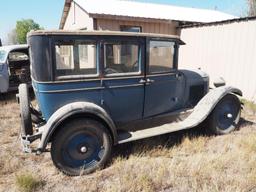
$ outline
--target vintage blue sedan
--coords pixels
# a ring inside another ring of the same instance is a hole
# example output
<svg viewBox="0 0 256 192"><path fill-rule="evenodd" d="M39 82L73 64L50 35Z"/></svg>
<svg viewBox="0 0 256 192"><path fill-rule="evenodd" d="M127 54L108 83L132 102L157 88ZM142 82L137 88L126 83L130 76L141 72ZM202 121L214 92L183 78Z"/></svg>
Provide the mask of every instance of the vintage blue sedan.
<svg viewBox="0 0 256 192"><path fill-rule="evenodd" d="M37 109L31 107L27 85L25 84L20 85L18 98L21 112L21 137L24 151L29 152L33 151L39 154L47 150L48 143L51 143L51 154L54 165L64 173L72 176L90 173L104 166L110 157L112 146L118 144L195 127L203 122L207 121L209 130L215 134L226 134L234 130L237 126L240 118L241 104L239 98L242 94L239 89L227 86L223 83L216 83L216 88L209 89L209 76L200 70L191 71L178 69L178 52L180 45L185 44L176 36L153 34L118 32L57 31L36 31L30 33L28 37L32 69L32 83L38 105ZM31 149L30 143L39 140L37 148Z"/></svg>

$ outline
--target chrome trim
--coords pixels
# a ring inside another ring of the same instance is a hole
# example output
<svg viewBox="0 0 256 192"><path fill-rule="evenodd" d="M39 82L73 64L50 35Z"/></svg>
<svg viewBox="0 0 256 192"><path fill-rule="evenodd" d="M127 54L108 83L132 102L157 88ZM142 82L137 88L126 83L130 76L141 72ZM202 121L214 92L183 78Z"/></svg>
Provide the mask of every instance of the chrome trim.
<svg viewBox="0 0 256 192"><path fill-rule="evenodd" d="M113 75L111 78L102 78L103 81L106 80L104 81L109 80L114 80L127 79L138 79L136 78L140 79L138 78L144 78L144 76L142 75L138 76L129 76L131 77L126 76L120 77L115 77L114 79Z"/></svg>
<svg viewBox="0 0 256 192"><path fill-rule="evenodd" d="M113 77L126 76L137 75L141 75L141 69L139 72L135 72L121 73L106 74L105 75L104 77Z"/></svg>
<svg viewBox="0 0 256 192"><path fill-rule="evenodd" d="M144 84L133 84L131 85L126 85L114 86L110 86L106 87L106 89L109 88L111 89L116 88L122 88L133 87L144 86Z"/></svg>
<svg viewBox="0 0 256 192"><path fill-rule="evenodd" d="M40 91L34 87L35 92L42 93L59 93L72 92L85 91L100 90L107 89L122 88L133 87L144 86L144 84L133 84L131 85L120 85L114 86L98 87L88 88L72 89L57 90L41 91Z"/></svg>
<svg viewBox="0 0 256 192"><path fill-rule="evenodd" d="M98 90L106 89L103 87L95 87L93 88L88 88L74 89L57 90L44 91L40 91L36 90L40 93L59 93L72 92L83 91Z"/></svg>
<svg viewBox="0 0 256 192"><path fill-rule="evenodd" d="M104 78L90 79L69 80L61 81L48 81L44 82L35 80L33 77L31 77L32 81L39 84L57 84L68 83L85 82L97 81L112 80L129 79L144 78L144 76L142 75L138 76L132 76L114 77L112 76L111 78L107 77Z"/></svg>
<svg viewBox="0 0 256 192"><path fill-rule="evenodd" d="M147 77L154 77L163 76L174 75L177 73L173 72L167 72L169 73L159 74L149 74L145 76Z"/></svg>
<svg viewBox="0 0 256 192"><path fill-rule="evenodd" d="M32 77L31 76L32 81L36 82L34 83L43 84L57 84L68 83L83 82L97 81L101 81L101 80L100 78L94 79L79 79L73 80L57 81L48 81L42 82L44 81L38 81L36 80Z"/></svg>
<svg viewBox="0 0 256 192"><path fill-rule="evenodd" d="M72 75L62 76L58 76L55 78L59 81L63 81L62 80L66 81L64 80L68 81L70 79L75 79L73 80L77 79L81 79L84 78L82 79L90 78L94 78L99 77L99 73L95 74L87 75Z"/></svg>

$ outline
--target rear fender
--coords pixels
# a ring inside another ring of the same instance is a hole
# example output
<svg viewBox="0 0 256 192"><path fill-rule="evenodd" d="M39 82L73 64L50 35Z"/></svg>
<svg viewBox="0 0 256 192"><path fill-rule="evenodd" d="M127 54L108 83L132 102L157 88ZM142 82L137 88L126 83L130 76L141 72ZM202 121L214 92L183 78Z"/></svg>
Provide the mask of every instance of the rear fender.
<svg viewBox="0 0 256 192"><path fill-rule="evenodd" d="M228 94L234 94L240 96L242 96L242 91L236 88L228 86L225 86L221 87L215 88L209 91L200 101L195 107L193 111L189 116L189 117L182 122L181 121L181 126L187 129L190 128L197 126L205 120L210 114L222 98Z"/></svg>
<svg viewBox="0 0 256 192"><path fill-rule="evenodd" d="M102 108L95 104L87 102L77 102L69 104L68 104L62 107L55 112L50 118L44 126L39 129L42 130L42 136L38 147L38 151L44 151L51 137L54 132L62 122L75 115L80 115L78 114L85 115L92 115L102 120L107 124L113 138L115 144L117 141L117 135L116 128L114 123L106 111Z"/></svg>

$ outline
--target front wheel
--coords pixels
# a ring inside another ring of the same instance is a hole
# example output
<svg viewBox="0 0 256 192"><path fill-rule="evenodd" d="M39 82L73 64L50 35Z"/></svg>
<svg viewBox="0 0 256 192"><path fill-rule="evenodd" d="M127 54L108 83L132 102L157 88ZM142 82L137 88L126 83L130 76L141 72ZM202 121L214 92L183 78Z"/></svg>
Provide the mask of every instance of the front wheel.
<svg viewBox="0 0 256 192"><path fill-rule="evenodd" d="M71 176L76 176L81 175L88 174L104 166L110 157L112 145L112 141L109 133L105 126L101 123L97 121L90 119L77 119L64 124L58 132L54 137L52 143L51 150L51 154L54 165L64 173Z"/></svg>
<svg viewBox="0 0 256 192"><path fill-rule="evenodd" d="M221 100L217 105L209 117L208 123L209 123L209 130L215 134L220 135L227 134L233 131L237 128L240 119L241 111L241 103L237 96L236 96L232 94L227 94L229 95L224 96Z"/></svg>

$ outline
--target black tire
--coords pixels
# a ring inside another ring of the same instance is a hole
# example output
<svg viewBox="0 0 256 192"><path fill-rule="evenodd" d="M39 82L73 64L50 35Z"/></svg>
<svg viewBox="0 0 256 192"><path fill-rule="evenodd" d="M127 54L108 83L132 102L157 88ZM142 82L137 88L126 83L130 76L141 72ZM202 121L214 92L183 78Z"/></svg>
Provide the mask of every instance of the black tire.
<svg viewBox="0 0 256 192"><path fill-rule="evenodd" d="M235 130L238 126L240 118L241 112L241 103L238 97L232 94L227 94L229 95L224 96L217 105L209 117L208 122L209 130L213 133L218 135L222 135L227 134Z"/></svg>
<svg viewBox="0 0 256 192"><path fill-rule="evenodd" d="M27 84L20 84L19 87L19 98L20 108L21 126L21 134L22 136L33 135L32 123L30 109L30 101L28 88Z"/></svg>
<svg viewBox="0 0 256 192"><path fill-rule="evenodd" d="M93 172L98 169L103 168L110 157L112 148L112 142L111 137L108 131L105 126L101 123L95 120L91 119L76 119L64 124L54 136L52 141L51 150L51 155L54 165L65 174L71 176L76 176L88 174Z"/></svg>

